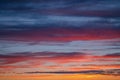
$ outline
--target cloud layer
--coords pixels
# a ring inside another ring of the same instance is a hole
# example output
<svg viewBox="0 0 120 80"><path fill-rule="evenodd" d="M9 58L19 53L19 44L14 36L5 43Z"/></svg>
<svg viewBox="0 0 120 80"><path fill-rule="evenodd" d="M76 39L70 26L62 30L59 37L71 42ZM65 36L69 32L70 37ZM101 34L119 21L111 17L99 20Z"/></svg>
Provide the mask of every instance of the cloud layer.
<svg viewBox="0 0 120 80"><path fill-rule="evenodd" d="M78 73L109 74L119 74L119 70L120 66L119 62L120 60L120 7L120 0L23 0L0 0L0 73L4 75L3 73L10 74L7 72L14 72L14 74L21 73L25 74L26 72L31 73L57 73Z"/></svg>

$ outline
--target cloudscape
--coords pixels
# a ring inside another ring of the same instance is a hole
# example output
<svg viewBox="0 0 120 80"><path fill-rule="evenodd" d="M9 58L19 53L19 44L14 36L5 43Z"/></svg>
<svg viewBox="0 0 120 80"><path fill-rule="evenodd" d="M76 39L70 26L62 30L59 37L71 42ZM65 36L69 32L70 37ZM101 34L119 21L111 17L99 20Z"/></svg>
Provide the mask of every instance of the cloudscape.
<svg viewBox="0 0 120 80"><path fill-rule="evenodd" d="M120 78L120 0L0 0L0 80L29 80L119 80Z"/></svg>

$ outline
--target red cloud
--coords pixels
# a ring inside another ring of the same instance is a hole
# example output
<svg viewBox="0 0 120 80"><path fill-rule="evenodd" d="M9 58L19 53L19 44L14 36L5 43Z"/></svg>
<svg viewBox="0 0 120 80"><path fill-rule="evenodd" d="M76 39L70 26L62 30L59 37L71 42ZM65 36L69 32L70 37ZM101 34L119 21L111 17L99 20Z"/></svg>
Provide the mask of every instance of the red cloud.
<svg viewBox="0 0 120 80"><path fill-rule="evenodd" d="M111 61L116 61L118 60L113 60L113 58L119 59L120 57L120 56L118 56L118 53L101 56L98 56L90 55L83 53L78 53L80 52L76 53L77 52L71 53L64 53L48 52L40 52L36 53L14 53L10 55L0 55L0 59L3 61L0 63L1 64L0 68L11 67L13 65L13 67L17 67L12 64L15 64L16 63L30 61L27 63L22 64L24 65L20 64L22 65L18 67L25 67L26 64L26 67L34 67L36 66L37 68L37 65L42 65L42 63L47 62L53 62L61 64L72 62L85 62L87 63L97 61L102 61L106 62L108 57L110 60ZM9 64L11 64L11 66L6 66ZM117 56L115 56L116 54Z"/></svg>
<svg viewBox="0 0 120 80"><path fill-rule="evenodd" d="M0 31L0 37L1 35L0 39L3 40L12 40L27 41L66 41L81 40L96 40L107 39L111 39L120 38L120 32L119 30L111 29L81 29L83 30L79 29L75 29L61 28L43 28L45 29L41 29L35 30L36 29L30 30L22 30L18 31L8 30L4 30Z"/></svg>
<svg viewBox="0 0 120 80"><path fill-rule="evenodd" d="M28 61L28 62L23 64L24 67L24 65L28 66L27 65L30 67L31 66L35 66L39 65L44 62L49 62L64 63L71 62L82 61L86 61L84 62L90 61L86 58L88 58L88 55L83 53L62 53L48 52L41 52L37 53L17 53L19 54L15 53L14 53L10 55L0 55L0 59L3 61L0 63L2 65L0 66L1 68L6 67L11 67L6 65L10 65L9 64L14 66L14 64L22 62L24 62ZM19 67L22 67L22 63L21 66Z"/></svg>

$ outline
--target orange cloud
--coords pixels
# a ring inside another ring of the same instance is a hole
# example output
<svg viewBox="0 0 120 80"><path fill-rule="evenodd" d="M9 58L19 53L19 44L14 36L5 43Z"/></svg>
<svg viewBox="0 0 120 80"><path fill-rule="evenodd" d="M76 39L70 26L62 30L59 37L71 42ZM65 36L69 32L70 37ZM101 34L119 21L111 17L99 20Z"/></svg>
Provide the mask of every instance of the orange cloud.
<svg viewBox="0 0 120 80"><path fill-rule="evenodd" d="M117 59L119 59L119 53L107 54L108 55L98 56L90 55L89 53L89 55L84 53L76 52L68 53L64 53L48 52L40 52L36 53L13 53L10 55L0 55L0 57L2 60L0 67L1 70L0 71L7 69L11 70L11 71L15 69L20 68L22 69L23 68L27 69L32 68L30 69L34 68L43 69L43 71L45 70L50 71L48 70L53 71L65 70L72 71L77 71L92 70L109 69L119 69L120 67L120 65L118 64L113 64L115 63L106 64L109 62L105 59L110 59L109 63L110 62L112 61L114 62L118 62ZM50 64L49 62L56 63L54 64ZM76 64L74 66L74 63L78 63ZM105 60L100 60L103 59ZM71 63L70 65L68 64ZM117 60L114 60L115 59Z"/></svg>

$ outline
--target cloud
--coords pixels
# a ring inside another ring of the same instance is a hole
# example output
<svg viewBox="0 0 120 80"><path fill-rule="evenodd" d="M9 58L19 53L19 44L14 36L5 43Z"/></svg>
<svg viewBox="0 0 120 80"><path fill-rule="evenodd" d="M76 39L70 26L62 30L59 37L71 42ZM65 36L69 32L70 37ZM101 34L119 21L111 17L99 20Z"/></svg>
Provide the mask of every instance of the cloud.
<svg viewBox="0 0 120 80"><path fill-rule="evenodd" d="M86 53L78 52L65 53L61 52L62 53L54 52L41 52L31 53L25 52L23 53L18 53L4 54L0 54L0 69L3 70L9 69L10 71L14 71L15 69L19 69L14 72L18 72L23 73L25 71L32 71L36 70L39 72L27 72L27 74L45 73L56 74L107 74L109 73L104 73L103 69L119 69L120 65L119 64L119 57L117 56L112 56L108 58L109 54L108 56L104 55L103 56L99 56L91 55ZM95 70L102 70L103 73L100 72L100 73ZM40 72L37 70L40 70L44 72ZM113 75L115 72L112 72ZM118 75L118 74L114 74L116 75ZM62 73L61 71L62 69ZM110 60L107 60L108 59ZM115 59L117 60L114 60Z"/></svg>
<svg viewBox="0 0 120 80"><path fill-rule="evenodd" d="M98 64L105 65L103 64L110 65L112 63L107 64L107 63L112 61L114 62L118 62L116 61L120 58L117 56L113 56L108 58L111 59L107 61L108 57L109 56L98 56L90 55L85 53L75 52L67 53L49 52L41 52L33 53L29 53L25 52L27 53L13 53L5 55L3 54L0 55L1 63L0 63L2 67L1 68L8 65L8 64L12 66L13 64L13 67L15 63L17 65L22 64L23 64L23 68L26 64L26 67L31 67L37 65L35 66L40 65L44 65L44 67L48 68L47 67L46 65L45 67L44 63L49 62L57 63L58 64L62 64L64 66L67 64L65 63L76 62L79 64L80 63L82 64L77 66L83 66L84 64L82 63L86 63L86 65L90 63L91 69L92 67L91 62L94 66L96 64L100 65ZM117 66L114 66L115 64L111 67L112 69L113 66L114 68ZM100 63L96 63L97 61L102 62ZM98 67L103 68L103 65L102 67L98 66ZM106 68L111 68L109 66ZM105 60L100 60L103 59ZM21 65L20 67L22 67ZM58 67L57 65L56 67ZM70 67L69 65L68 67ZM117 60L114 60L115 59ZM22 62L24 63L21 63Z"/></svg>
<svg viewBox="0 0 120 80"><path fill-rule="evenodd" d="M0 47L0 54L4 54L19 53L30 53L45 52L53 52L64 53L79 52L87 53L97 55L104 55L109 53L110 54L115 53L119 53L119 39L108 39L104 40L105 39L101 40L84 40L86 41L82 40L76 41L77 40L73 41L66 41L68 42L64 41L65 42L61 41L33 41L35 40L29 41L30 40L22 41L11 41L1 40L0 43L1 44ZM117 43L117 47L116 45Z"/></svg>
<svg viewBox="0 0 120 80"><path fill-rule="evenodd" d="M115 53L111 54L104 55L107 56L112 57L110 56L115 57L119 57L120 55L120 53Z"/></svg>
<svg viewBox="0 0 120 80"><path fill-rule="evenodd" d="M26 7L34 9L35 8L41 9L42 6L43 10L45 8L51 9L51 6L53 8L54 7L58 9L61 8L70 8L71 6L75 8L76 8L75 4L76 4L80 5L80 6L77 6L77 7L81 8L80 7L81 6L83 8L85 7L85 9L88 8L89 9L93 8L94 10L94 6L98 7L96 8L100 7L101 10L101 8L104 9L105 8L106 9L119 7L119 0L114 1L110 0L103 1L91 0L93 1L85 0L84 1L82 0L78 1L80 0L68 0L70 1L66 0L59 0L61 1L54 0L48 1L50 0L42 1L44 0L40 1L42 0L36 0L32 1L34 0L29 1L25 0L24 1L20 1L10 0L12 1L7 0L5 1L1 0L1 3L4 4L8 3L10 4L6 6L2 5L3 6L6 8L10 7L10 9L15 7L19 8L18 9L22 7L20 6L24 6L26 9ZM18 5L14 5L14 7L11 5L13 4L20 4ZM96 1L96 5L91 5L91 4L95 4ZM52 5L53 4L55 5ZM84 5L82 6L81 5Z"/></svg>
<svg viewBox="0 0 120 80"><path fill-rule="evenodd" d="M25 9L30 10L34 10L43 9L41 10L48 9L62 9L60 8L65 9L71 9L69 8L73 9L88 10L104 10L109 9L107 10L111 9L115 9L119 7L120 7L119 4L119 0L114 0L116 1L111 0L101 1L94 0L88 1L90 0L83 0L85 1L81 0L80 1L78 0L68 0L70 1L66 0L59 0L61 1L54 0L48 1L50 0L42 1L44 0L40 1L42 0L36 0L32 1L34 0L28 1L27 0L21 1L16 1L14 0L10 1L6 1L8 0L4 1L2 0L1 3L1 8L3 9L7 9L7 10L11 9L16 10L27 10ZM8 3L10 4L7 4Z"/></svg>
<svg viewBox="0 0 120 80"><path fill-rule="evenodd" d="M40 71L32 72L26 72L24 73L30 74L34 74L45 73L58 74L77 74L90 73L101 73L102 71L97 70L99 71L95 70L97 71L92 70L94 71L90 70L92 71L64 71L52 72L38 72Z"/></svg>
<svg viewBox="0 0 120 80"><path fill-rule="evenodd" d="M101 56L96 57L98 56L95 57L99 58L120 58L120 53L113 53L112 54L108 54Z"/></svg>
<svg viewBox="0 0 120 80"><path fill-rule="evenodd" d="M32 0L28 1L28 0L21 1L11 0L12 1L6 0L0 0L0 67L1 71L6 69L10 69L15 71L19 71L18 68L22 71L27 71L31 73L33 69L39 72L32 72L35 73L43 73L38 71L39 70L47 71L47 73L54 73L59 74L57 73L64 74L75 73L106 74L114 74L114 73L118 74L117 70L111 70L116 69L120 67L119 63L120 59L119 52L120 52L119 48L120 36L120 9L120 0L59 0L61 1L55 0ZM106 71L106 69L111 69L110 71ZM88 70L82 72L81 70ZM59 71L63 69L65 71Z"/></svg>
<svg viewBox="0 0 120 80"><path fill-rule="evenodd" d="M43 74L41 73L45 74L43 73L56 74L96 74L109 75L117 75L115 76L120 75L119 71L120 73L120 69L107 69L105 70L94 70L80 71L63 71L49 72L38 72L40 71L32 72L26 72L24 73L31 74Z"/></svg>
<svg viewBox="0 0 120 80"><path fill-rule="evenodd" d="M64 26L68 27L70 26L75 27L79 27L83 25L88 24L90 27L90 24L96 25L97 24L102 24L99 26L103 25L103 23L108 26L113 25L118 27L120 22L118 17L119 17L120 10L119 12L120 5L119 7L120 4L118 0L116 1L107 1L109 0L103 1L99 1L95 0L91 1L85 0L87 1L69 0L62 0L58 1L54 0L50 1L45 1L38 0L34 1L6 1L2 1L0 7L0 25L3 27L7 26L8 27L15 26L19 27L24 26L24 27L29 26L35 26L39 27L48 26L58 26L62 27ZM111 22L112 21L114 22Z"/></svg>
<svg viewBox="0 0 120 80"><path fill-rule="evenodd" d="M27 56L28 57L23 56L11 55L4 55L0 54L0 58L2 62L0 64L3 65L16 63L28 60L31 59Z"/></svg>
<svg viewBox="0 0 120 80"><path fill-rule="evenodd" d="M39 52L37 53L14 53L9 55L5 55L1 54L0 57L0 58L2 61L1 65L12 64L26 61L33 60L33 61L36 60L40 60L39 64L41 62L48 61L48 60L51 61L59 62L74 61L74 60L77 61L75 60L85 59L86 54L82 53L63 53L49 52Z"/></svg>
<svg viewBox="0 0 120 80"><path fill-rule="evenodd" d="M110 39L119 39L120 35L119 34L119 29L93 29L92 28L90 29L84 28L86 29L72 28L41 28L43 29L23 30L18 30L20 31L16 30L18 31L14 30L16 31L12 30L1 30L0 33L0 37L1 35L0 39L3 40L11 40L15 41L13 40L24 41L68 41L83 40L95 40Z"/></svg>
<svg viewBox="0 0 120 80"><path fill-rule="evenodd" d="M4 13L1 13L0 18L1 16L0 20L0 24L2 28L7 27L11 28L9 27L21 28L21 26L27 27L28 29L28 27L31 28L32 26L37 27L44 27L48 26L47 27L53 26L64 27L62 26L67 27L80 27L88 25L91 26L98 24L96 25L101 26L107 27L108 26L118 27L120 25L119 22L120 24L119 18L103 18L99 17L95 16L97 17L83 16L73 16L65 15L67 16L53 15L40 15L33 13L32 15L30 14L21 13L20 15L20 13L18 14L7 16L9 15L4 15ZM12 15L12 12L11 13Z"/></svg>

